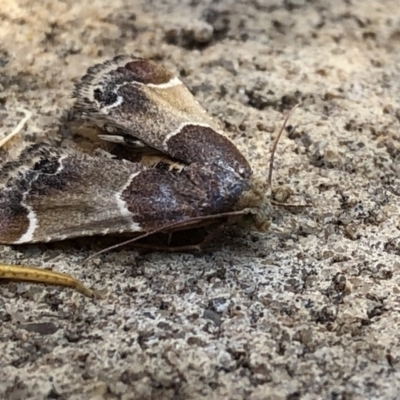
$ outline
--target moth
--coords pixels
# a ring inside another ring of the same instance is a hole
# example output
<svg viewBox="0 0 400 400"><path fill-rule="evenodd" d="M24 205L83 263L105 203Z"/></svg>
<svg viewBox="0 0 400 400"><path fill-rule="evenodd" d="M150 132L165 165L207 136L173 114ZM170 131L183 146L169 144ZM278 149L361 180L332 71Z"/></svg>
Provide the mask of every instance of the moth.
<svg viewBox="0 0 400 400"><path fill-rule="evenodd" d="M30 243L43 243L86 236L122 234L136 235L136 240L157 232L169 233L187 229L213 222L224 222L250 216L259 228L264 228L272 205L268 199L269 178L262 181L254 179L250 165L232 141L222 132L180 79L159 64L147 59L123 55L90 68L76 85L74 93L76 111L84 118L100 128L98 139L121 146L126 150L127 159L97 157L40 143L30 145L20 155L18 160L2 164L0 171L0 243L11 245ZM38 269L0 265L0 277L75 287L85 294L92 294L81 283L68 276Z"/></svg>

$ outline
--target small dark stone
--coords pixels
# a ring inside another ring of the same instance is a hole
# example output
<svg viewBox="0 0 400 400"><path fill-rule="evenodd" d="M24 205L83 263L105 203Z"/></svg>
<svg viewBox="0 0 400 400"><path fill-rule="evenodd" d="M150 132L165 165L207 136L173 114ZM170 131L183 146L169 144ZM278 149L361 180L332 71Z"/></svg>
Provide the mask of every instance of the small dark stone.
<svg viewBox="0 0 400 400"><path fill-rule="evenodd" d="M24 324L20 326L21 328L26 330L26 331L38 333L44 335L51 335L58 331L59 328L57 326L50 322L46 322L42 323L36 323Z"/></svg>
<svg viewBox="0 0 400 400"><path fill-rule="evenodd" d="M220 326L222 324L222 320L220 316L216 313L210 310L204 310L203 317L204 318L213 321L216 326Z"/></svg>

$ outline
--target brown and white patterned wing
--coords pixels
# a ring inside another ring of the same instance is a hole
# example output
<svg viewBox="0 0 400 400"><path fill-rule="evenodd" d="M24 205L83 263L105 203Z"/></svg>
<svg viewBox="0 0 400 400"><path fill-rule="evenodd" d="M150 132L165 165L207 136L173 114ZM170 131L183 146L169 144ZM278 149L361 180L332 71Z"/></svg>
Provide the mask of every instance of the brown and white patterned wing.
<svg viewBox="0 0 400 400"><path fill-rule="evenodd" d="M182 82L170 72L158 64L150 60L128 56L120 56L90 68L77 85L74 94L76 98L76 109L93 122L106 130L111 140L113 135L120 137L122 133L127 143L138 140L148 146L154 148L171 157L188 164L195 162L206 163L216 163L225 168L232 169L244 178L249 178L251 171L248 162L231 141L221 132L217 130L211 118Z"/></svg>
<svg viewBox="0 0 400 400"><path fill-rule="evenodd" d="M54 241L82 236L124 232L139 232L143 229L133 218L121 197L125 187L144 169L142 165L108 159L91 157L81 154L76 154L41 143L29 147L22 153L19 161L6 163L0 171L0 243L12 244Z"/></svg>

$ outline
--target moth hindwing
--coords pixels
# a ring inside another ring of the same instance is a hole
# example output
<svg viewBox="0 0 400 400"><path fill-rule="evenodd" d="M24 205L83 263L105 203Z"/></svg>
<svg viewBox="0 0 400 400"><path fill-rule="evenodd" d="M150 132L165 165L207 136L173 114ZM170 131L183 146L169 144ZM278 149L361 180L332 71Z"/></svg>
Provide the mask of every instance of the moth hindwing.
<svg viewBox="0 0 400 400"><path fill-rule="evenodd" d="M126 160L97 157L52 147L42 143L30 146L22 152L19 160L2 164L0 173L0 243L11 244L46 242L85 236L127 233L146 235L158 231L171 231L193 226L216 218L247 213L247 208L262 203L265 187L257 188L252 181L252 172L248 162L233 143L216 125L180 80L161 66L150 60L129 56L119 56L111 60L91 67L76 86L74 93L76 110L103 130L100 139L126 146L125 153L134 146L135 156ZM140 154L141 147L157 150L158 155L150 157L144 152Z"/></svg>

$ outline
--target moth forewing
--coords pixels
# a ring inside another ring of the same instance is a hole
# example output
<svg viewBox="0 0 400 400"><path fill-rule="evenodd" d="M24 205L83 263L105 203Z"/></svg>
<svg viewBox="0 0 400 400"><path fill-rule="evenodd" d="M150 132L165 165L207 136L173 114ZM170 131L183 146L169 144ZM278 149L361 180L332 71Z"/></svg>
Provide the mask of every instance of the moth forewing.
<svg viewBox="0 0 400 400"><path fill-rule="evenodd" d="M152 61L132 56L118 56L111 60L90 68L75 88L74 95L76 99L75 109L98 126L114 127L116 135L124 134L142 142L164 153L172 158L188 164L199 163L203 164L214 163L234 171L244 179L248 179L252 173L249 163L227 136L216 128L214 122L182 82L169 71Z"/></svg>

